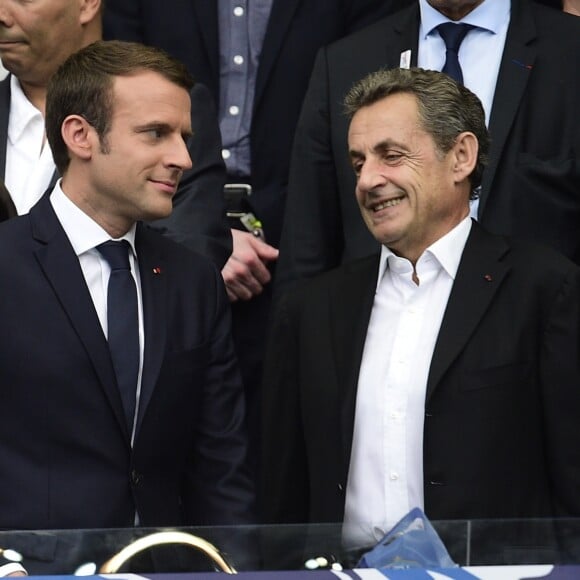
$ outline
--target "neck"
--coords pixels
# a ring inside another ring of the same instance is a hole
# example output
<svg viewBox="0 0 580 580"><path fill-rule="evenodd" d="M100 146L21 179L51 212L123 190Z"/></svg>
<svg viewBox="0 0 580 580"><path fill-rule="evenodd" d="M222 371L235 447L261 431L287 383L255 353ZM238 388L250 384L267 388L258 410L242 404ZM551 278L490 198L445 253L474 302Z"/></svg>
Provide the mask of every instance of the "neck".
<svg viewBox="0 0 580 580"><path fill-rule="evenodd" d="M61 188L64 194L82 211L98 224L114 239L119 239L130 230L134 222L124 218L113 211L107 205L102 203L100 196L91 189L86 179L79 179L74 170L69 167L62 179L61 184Z"/></svg>
<svg viewBox="0 0 580 580"><path fill-rule="evenodd" d="M448 18L453 21L457 21L463 18L471 12L481 4L485 0L479 0L477 2L459 6L448 6L443 7L439 6L433 6L435 9Z"/></svg>

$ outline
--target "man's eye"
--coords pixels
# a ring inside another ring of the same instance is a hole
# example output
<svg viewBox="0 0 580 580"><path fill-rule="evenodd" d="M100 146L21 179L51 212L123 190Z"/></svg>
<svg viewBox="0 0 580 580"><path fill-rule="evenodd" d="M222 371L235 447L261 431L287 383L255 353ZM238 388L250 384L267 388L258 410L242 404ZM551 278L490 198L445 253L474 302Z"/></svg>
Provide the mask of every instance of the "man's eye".
<svg viewBox="0 0 580 580"><path fill-rule="evenodd" d="M152 129L147 129L144 133L149 137L155 140L159 139L162 137L163 133L161 129L157 128L150 128Z"/></svg>
<svg viewBox="0 0 580 580"><path fill-rule="evenodd" d="M402 158L402 154L393 152L389 152L384 155L383 158L387 163L393 163L398 161Z"/></svg>

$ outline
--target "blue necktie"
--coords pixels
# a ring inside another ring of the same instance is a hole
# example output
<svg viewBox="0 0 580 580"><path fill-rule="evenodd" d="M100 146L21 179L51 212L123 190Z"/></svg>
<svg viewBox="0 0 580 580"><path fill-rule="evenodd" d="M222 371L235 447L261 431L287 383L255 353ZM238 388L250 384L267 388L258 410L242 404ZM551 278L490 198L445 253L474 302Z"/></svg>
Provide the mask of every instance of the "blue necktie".
<svg viewBox="0 0 580 580"><path fill-rule="evenodd" d="M458 53L460 46L468 31L475 27L469 24L458 24L450 22L437 25L437 29L446 46L446 60L442 71L450 76L458 82L463 84L463 76L458 57Z"/></svg>
<svg viewBox="0 0 580 580"><path fill-rule="evenodd" d="M140 359L137 292L135 282L130 269L129 254L130 246L127 240L121 241L109 241L99 245L97 249L110 266L111 270L108 286L107 299L108 342L120 392L129 432L132 432L136 403L136 393Z"/></svg>

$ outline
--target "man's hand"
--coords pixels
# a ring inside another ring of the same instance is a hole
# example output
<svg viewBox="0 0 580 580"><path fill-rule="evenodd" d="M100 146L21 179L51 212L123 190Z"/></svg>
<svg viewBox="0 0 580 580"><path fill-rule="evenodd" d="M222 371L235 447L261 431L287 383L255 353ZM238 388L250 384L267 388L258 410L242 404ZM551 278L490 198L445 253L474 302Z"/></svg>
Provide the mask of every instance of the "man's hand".
<svg viewBox="0 0 580 580"><path fill-rule="evenodd" d="M26 571L19 563L15 563L10 562L10 563L2 565L0 563L0 577L7 577L24 576L28 576Z"/></svg>
<svg viewBox="0 0 580 580"><path fill-rule="evenodd" d="M222 273L229 299L232 303L241 300L249 300L263 291L263 287L272 279L267 266L268 262L276 260L278 256L278 250L263 241L251 233L232 229L233 247L233 252L223 268Z"/></svg>

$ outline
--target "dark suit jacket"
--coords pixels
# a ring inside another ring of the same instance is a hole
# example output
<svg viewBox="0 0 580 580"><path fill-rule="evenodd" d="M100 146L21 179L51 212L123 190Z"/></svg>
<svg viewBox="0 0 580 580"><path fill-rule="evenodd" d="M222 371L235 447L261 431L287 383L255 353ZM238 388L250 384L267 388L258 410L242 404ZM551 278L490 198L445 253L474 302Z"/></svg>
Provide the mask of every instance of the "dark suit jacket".
<svg viewBox="0 0 580 580"><path fill-rule="evenodd" d="M580 269L552 250L491 236L475 223L463 254L435 346L427 383L424 432L424 491L426 515L432 519L499 518L556 515L580 516L580 448L576 443L580 401ZM264 379L264 505L267 522L342 522L353 429L358 375L376 284L378 258L372 255L307 281L281 299L273 328Z"/></svg>
<svg viewBox="0 0 580 580"><path fill-rule="evenodd" d="M225 208L222 192L226 177L224 164L221 155L221 140L216 112L207 88L200 84L196 84L191 92L192 122L193 135L188 144L188 150L193 162L193 168L185 172L173 201L174 209L170 217L151 223L154 227L179 242L211 259L220 268L225 264L232 251L231 233L225 218ZM0 180L5 178L7 136L10 106L10 76L0 82ZM49 189L51 190L58 177L56 171Z"/></svg>
<svg viewBox="0 0 580 580"><path fill-rule="evenodd" d="M274 0L261 55L257 76L251 136L253 194L251 200L254 210L263 222L267 240L278 247L286 192L291 146L296 124L316 53L319 48L408 4L412 0ZM156 0L106 0L104 17L104 36L110 38L139 41L164 48L187 65L196 79L208 86L213 95L215 102L219 103L219 52L217 2L205 0L177 0L169 3Z"/></svg>
<svg viewBox="0 0 580 580"><path fill-rule="evenodd" d="M490 119L491 144L490 163L484 175L478 217L489 231L543 241L580 263L580 117L577 110L580 99L580 69L576 55L580 54L580 19L526 0L512 0L512 14L496 87ZM411 49L412 65L416 66L420 9L416 4L322 50L318 55L296 133L282 241L277 272L279 288L283 288L293 280L327 270L349 260L376 252L377 245L362 221L354 196L355 180L348 154L347 138L349 121L342 112L342 100L353 84L367 74L381 68L398 67L401 52Z"/></svg>
<svg viewBox="0 0 580 580"><path fill-rule="evenodd" d="M29 214L0 224L0 262L5 273L0 280L2 331L0 342L0 473L0 529L31 529L127 527L133 525L136 511L143 526L243 523L250 522L253 494L246 469L246 438L242 427L244 414L241 385L232 346L228 303L219 271L207 260L139 224L136 239L142 291L145 334L143 373L135 441L132 449L107 344L77 258L45 195Z"/></svg>
<svg viewBox="0 0 580 580"><path fill-rule="evenodd" d="M7 189L2 181L0 181L0 221L4 221L8 219L17 215L16 209L13 203L9 193Z"/></svg>

